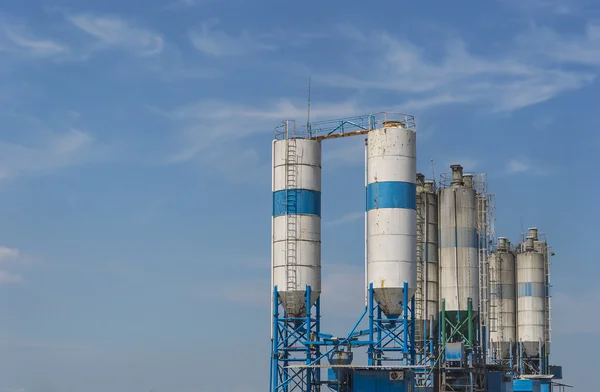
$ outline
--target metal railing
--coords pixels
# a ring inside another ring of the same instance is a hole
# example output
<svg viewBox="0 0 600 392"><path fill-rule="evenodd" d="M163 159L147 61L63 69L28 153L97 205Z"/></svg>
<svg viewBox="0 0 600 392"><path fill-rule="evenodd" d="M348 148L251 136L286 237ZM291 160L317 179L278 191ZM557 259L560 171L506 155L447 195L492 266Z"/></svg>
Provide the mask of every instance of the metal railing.
<svg viewBox="0 0 600 392"><path fill-rule="evenodd" d="M350 136L363 134L375 129L382 128L387 124L398 124L402 127L416 131L416 124L414 116L397 112L379 112L370 114L329 120L317 121L304 126L296 124L294 120L285 120L282 125L275 128L274 136L277 140L294 138L315 139L321 140L330 138Z"/></svg>

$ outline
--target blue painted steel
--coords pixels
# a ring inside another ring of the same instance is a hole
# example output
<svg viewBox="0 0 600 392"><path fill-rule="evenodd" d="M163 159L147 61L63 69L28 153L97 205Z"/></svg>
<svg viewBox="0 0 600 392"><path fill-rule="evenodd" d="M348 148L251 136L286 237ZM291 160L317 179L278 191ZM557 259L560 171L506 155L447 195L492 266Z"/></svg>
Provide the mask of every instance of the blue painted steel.
<svg viewBox="0 0 600 392"><path fill-rule="evenodd" d="M471 247L478 248L478 236L476 228L449 228L447 229L441 229L438 231L439 237L439 248L465 247Z"/></svg>
<svg viewBox="0 0 600 392"><path fill-rule="evenodd" d="M447 344L445 348L445 355L446 361L449 361L458 362L463 360L464 347L462 343L447 343Z"/></svg>
<svg viewBox="0 0 600 392"><path fill-rule="evenodd" d="M513 386L512 377L500 371L488 371L487 374L487 392L513 392Z"/></svg>
<svg viewBox="0 0 600 392"><path fill-rule="evenodd" d="M534 297L543 297L545 290L544 283L524 282L526 283L518 283L518 296L521 297L533 296Z"/></svg>
<svg viewBox="0 0 600 392"><path fill-rule="evenodd" d="M383 392L409 392L414 390L414 383L412 375L409 371L404 370L404 380L390 380L390 370L361 370L354 371L354 373L351 392L370 392L374 391Z"/></svg>
<svg viewBox="0 0 600 392"><path fill-rule="evenodd" d="M285 392L292 391L312 392L320 383L320 371L314 368L290 368L289 365L320 364L321 357L320 352L320 309L320 302L319 298L313 306L314 314L310 305L310 286L306 287L307 312L305 316L294 318L287 315L284 311L276 286L273 293L273 334L271 356L271 369L270 392Z"/></svg>
<svg viewBox="0 0 600 392"><path fill-rule="evenodd" d="M563 377L562 366L556 365L550 365L549 368L549 374L551 374L553 375L553 379L557 380L561 380Z"/></svg>
<svg viewBox="0 0 600 392"><path fill-rule="evenodd" d="M416 184L414 183L395 181L390 181L386 182L377 182L368 184L367 189L367 210L386 208L416 209Z"/></svg>
<svg viewBox="0 0 600 392"><path fill-rule="evenodd" d="M312 190L300 189L294 189L292 190L282 190L273 192L273 216L285 215L285 214L312 215L321 216L321 192ZM294 199L292 204L289 199Z"/></svg>
<svg viewBox="0 0 600 392"><path fill-rule="evenodd" d="M539 380L525 379L515 379L513 382L513 392L540 392L540 384Z"/></svg>

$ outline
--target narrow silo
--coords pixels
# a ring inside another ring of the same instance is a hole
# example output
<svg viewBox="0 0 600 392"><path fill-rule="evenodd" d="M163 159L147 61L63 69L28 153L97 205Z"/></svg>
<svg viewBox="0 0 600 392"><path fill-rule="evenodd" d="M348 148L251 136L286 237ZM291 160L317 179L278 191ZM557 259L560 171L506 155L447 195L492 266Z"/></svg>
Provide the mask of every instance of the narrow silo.
<svg viewBox="0 0 600 392"><path fill-rule="evenodd" d="M296 138L285 139L273 141L273 182L272 261L273 269L272 274L273 284L277 289L286 312L291 316L300 316L306 312L306 288L310 285L311 293L310 303L314 304L321 291L321 141Z"/></svg>
<svg viewBox="0 0 600 392"><path fill-rule="evenodd" d="M518 340L522 343L523 357L538 357L543 354L540 352L540 348L545 342L546 311L545 307L546 295L544 254L535 249L535 238L528 235L521 252L517 254L517 332Z"/></svg>
<svg viewBox="0 0 600 392"><path fill-rule="evenodd" d="M491 296L490 301L493 312L494 324L490 334L490 338L493 350L497 359L509 359L511 344L514 348L516 344L516 330L515 265L515 257L510 248L510 243L507 238L500 237L495 251L490 258L489 264L490 274L490 286Z"/></svg>
<svg viewBox="0 0 600 392"><path fill-rule="evenodd" d="M472 176L463 176L461 165L452 165L452 179L450 185L440 190L439 197L439 224L440 232L439 241L440 301L445 301L445 310L446 318L455 324L465 320L468 316L468 303L470 298L472 302L473 315L476 315L479 304L479 263L478 259L477 206L476 192L473 186Z"/></svg>
<svg viewBox="0 0 600 392"><path fill-rule="evenodd" d="M367 282L373 285L375 299L384 313L391 318L401 315L404 292L404 283L407 282L409 290L408 297L412 297L416 290L416 136L415 130L405 128L400 122L384 122L384 127L368 132L367 176Z"/></svg>
<svg viewBox="0 0 600 392"><path fill-rule="evenodd" d="M432 325L434 330L437 330L437 323L439 308L438 273L438 212L437 195L435 191L434 181L425 181L423 177L417 175L417 251L419 270L417 286L416 301L417 312L416 317L416 337L417 341L423 340L424 335L422 331L425 324L422 320L427 319L426 337Z"/></svg>

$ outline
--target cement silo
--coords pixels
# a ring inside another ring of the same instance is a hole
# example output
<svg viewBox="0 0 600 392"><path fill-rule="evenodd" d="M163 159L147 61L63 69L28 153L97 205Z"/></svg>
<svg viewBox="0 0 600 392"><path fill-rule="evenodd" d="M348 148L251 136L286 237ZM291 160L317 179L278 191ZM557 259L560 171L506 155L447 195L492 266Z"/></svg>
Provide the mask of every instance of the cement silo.
<svg viewBox="0 0 600 392"><path fill-rule="evenodd" d="M433 331L437 330L439 306L438 267L438 200L434 182L425 180L423 174L418 174L417 179L417 290L415 295L416 311L415 319L416 323L416 340L418 344L426 337L433 326ZM424 335L423 328L428 328ZM427 319L427 325L422 321Z"/></svg>
<svg viewBox="0 0 600 392"><path fill-rule="evenodd" d="M456 325L467 319L470 301L473 317L477 317L477 310L479 306L479 263L478 259L477 206L476 194L471 176L464 177L461 165L451 165L452 175L450 185L444 184L439 194L439 242L440 300L445 302L445 318ZM466 326L464 331L463 335L466 336Z"/></svg>
<svg viewBox="0 0 600 392"><path fill-rule="evenodd" d="M545 334L546 316L545 307L546 295L544 255L535 249L535 238L528 235L521 252L517 254L517 336L522 345L523 357L538 357L543 354L539 351L545 342Z"/></svg>
<svg viewBox="0 0 600 392"><path fill-rule="evenodd" d="M310 303L314 304L321 291L321 141L293 138L273 141L273 209L272 232L272 273L273 285L277 287L284 308L290 316L299 316L306 313L306 287L310 285L311 293Z"/></svg>
<svg viewBox="0 0 600 392"><path fill-rule="evenodd" d="M368 132L367 176L367 283L373 285L375 299L384 313L390 318L394 318L401 314L404 294L404 282L408 284L409 289L408 298L413 297L416 287L416 131L405 127L399 122L387 121L382 127Z"/></svg>
<svg viewBox="0 0 600 392"><path fill-rule="evenodd" d="M516 314L515 257L510 248L510 243L507 238L500 237L495 251L491 256L489 261L490 279L490 288L491 294L490 303L492 315L492 322L490 334L490 339L495 358L501 360L509 359L511 354L511 347L516 347Z"/></svg>

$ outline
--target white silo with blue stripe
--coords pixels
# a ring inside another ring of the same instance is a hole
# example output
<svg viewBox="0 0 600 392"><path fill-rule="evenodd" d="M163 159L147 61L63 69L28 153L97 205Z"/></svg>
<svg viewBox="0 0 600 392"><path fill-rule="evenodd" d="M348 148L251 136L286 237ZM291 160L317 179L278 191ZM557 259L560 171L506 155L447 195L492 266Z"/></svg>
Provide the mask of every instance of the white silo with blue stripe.
<svg viewBox="0 0 600 392"><path fill-rule="evenodd" d="M405 127L399 122L384 122L383 128L375 129L368 133L367 172L367 283L373 286L375 299L384 313L391 318L401 315L404 295L404 282L408 284L409 291L408 298L412 298L416 289L416 131Z"/></svg>
<svg viewBox="0 0 600 392"><path fill-rule="evenodd" d="M284 308L289 315L294 317L306 314L306 287L311 286L310 305L314 304L321 291L321 142L308 139L288 138L273 141L273 174L272 263L273 269L272 274L273 284L277 289Z"/></svg>

